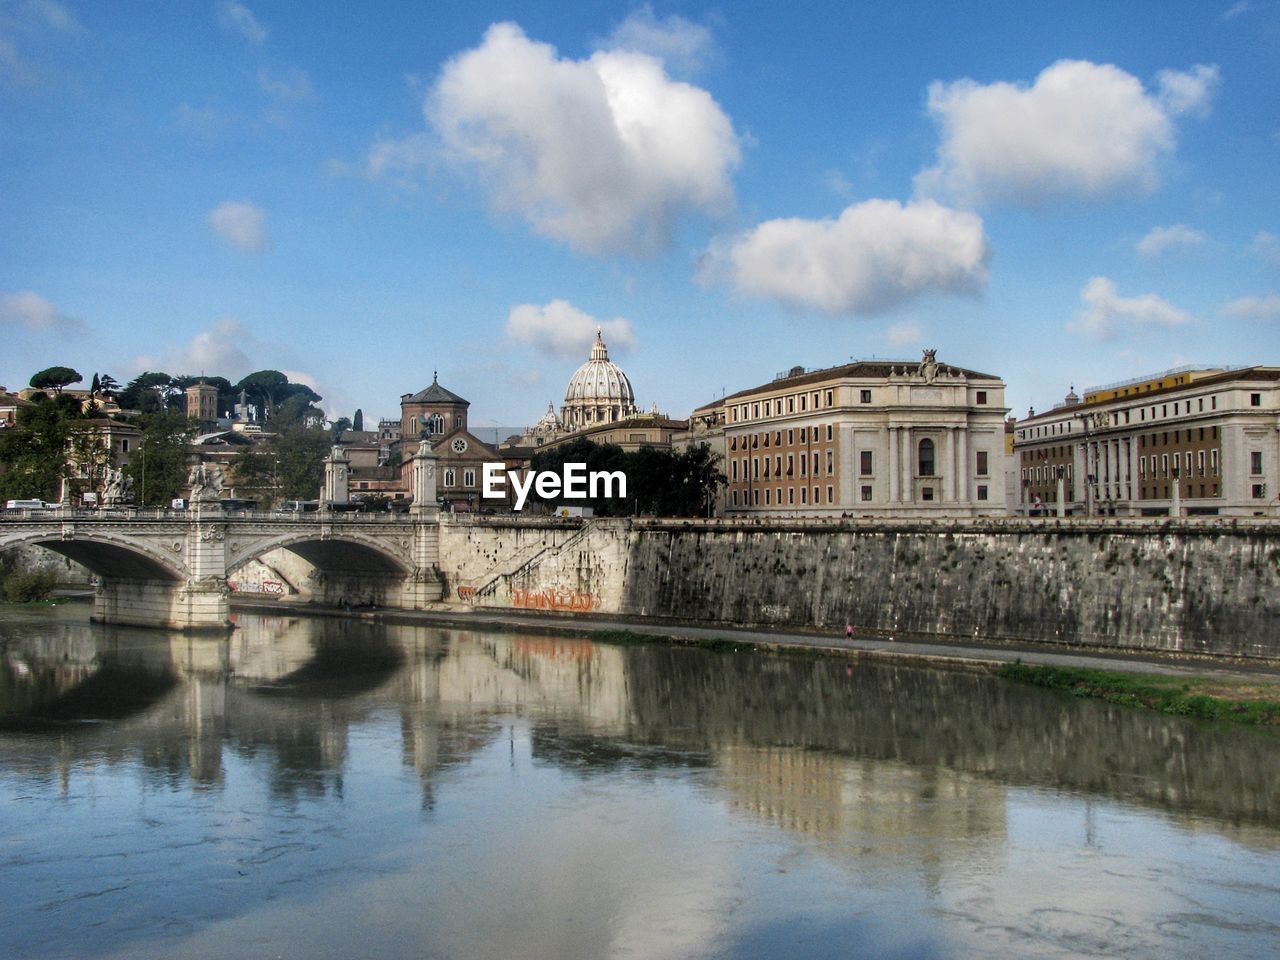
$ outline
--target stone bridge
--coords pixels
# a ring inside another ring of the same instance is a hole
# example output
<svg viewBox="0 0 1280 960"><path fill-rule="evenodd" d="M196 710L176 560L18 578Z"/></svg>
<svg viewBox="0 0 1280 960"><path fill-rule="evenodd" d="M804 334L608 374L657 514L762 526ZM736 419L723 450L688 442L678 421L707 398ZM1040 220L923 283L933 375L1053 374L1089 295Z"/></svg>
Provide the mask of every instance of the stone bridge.
<svg viewBox="0 0 1280 960"><path fill-rule="evenodd" d="M415 610L441 598L438 513L433 509L408 516L353 513L264 514L225 512L218 506L203 504L191 511L76 511L68 509L29 511L0 520L0 550L26 544L42 546L82 564L98 577L93 617L101 622L193 629L220 629L229 625L229 573L273 550L286 549L300 556L318 569L318 601L336 604L351 596L372 597L381 606Z"/></svg>

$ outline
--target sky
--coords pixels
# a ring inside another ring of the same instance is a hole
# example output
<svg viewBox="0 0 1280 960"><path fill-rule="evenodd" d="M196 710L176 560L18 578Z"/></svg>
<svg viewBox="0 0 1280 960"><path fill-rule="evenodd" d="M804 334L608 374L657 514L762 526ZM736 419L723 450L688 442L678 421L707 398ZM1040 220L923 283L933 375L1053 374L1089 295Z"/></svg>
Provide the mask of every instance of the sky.
<svg viewBox="0 0 1280 960"><path fill-rule="evenodd" d="M275 368L317 389L330 416L398 417L399 396L439 381L471 402L472 424L524 425L557 404L599 327L642 406L680 417L723 394L764 383L796 364L813 369L868 357L914 360L933 347L939 360L1003 377L1013 414L1050 407L1068 392L1186 365L1280 364L1280 0L1145 3L853 2L756 3L378 2L0 0L0 385L16 390L51 364L128 380L144 370L228 376Z"/></svg>

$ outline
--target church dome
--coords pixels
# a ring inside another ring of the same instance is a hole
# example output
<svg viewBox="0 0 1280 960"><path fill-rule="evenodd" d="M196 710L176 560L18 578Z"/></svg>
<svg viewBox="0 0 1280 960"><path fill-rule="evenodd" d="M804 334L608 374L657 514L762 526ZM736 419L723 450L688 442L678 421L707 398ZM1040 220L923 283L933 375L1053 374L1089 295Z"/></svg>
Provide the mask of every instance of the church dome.
<svg viewBox="0 0 1280 960"><path fill-rule="evenodd" d="M599 330L588 360L572 376L567 387L561 419L567 429L575 430L601 423L614 422L635 415L636 411L634 395L630 381L622 369L608 359L607 348Z"/></svg>

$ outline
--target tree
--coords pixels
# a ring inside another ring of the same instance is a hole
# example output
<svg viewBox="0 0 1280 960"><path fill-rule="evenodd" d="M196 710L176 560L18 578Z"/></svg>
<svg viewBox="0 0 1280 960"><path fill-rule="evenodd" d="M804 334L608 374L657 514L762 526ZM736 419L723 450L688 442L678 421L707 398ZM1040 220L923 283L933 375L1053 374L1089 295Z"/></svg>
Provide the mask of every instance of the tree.
<svg viewBox="0 0 1280 960"><path fill-rule="evenodd" d="M135 502L144 505L167 504L185 489L188 475L188 443L195 431L195 425L184 415L165 409L161 409L142 417L142 433L138 451L133 454L125 472L132 479Z"/></svg>
<svg viewBox="0 0 1280 960"><path fill-rule="evenodd" d="M117 401L124 408L149 413L167 409L171 398L177 395L178 391L169 375L162 372L145 371L130 382L118 395Z"/></svg>
<svg viewBox="0 0 1280 960"><path fill-rule="evenodd" d="M83 378L80 373L71 368L63 366L54 366L38 372L30 380L30 387L42 390L52 388L56 395L61 395L63 389L70 384L82 382Z"/></svg>
<svg viewBox="0 0 1280 960"><path fill-rule="evenodd" d="M0 476L0 499L40 499L48 501L57 501L61 491L61 482L67 473L67 456L71 419L62 405L54 399L46 397L19 409L15 425L0 431L0 461L6 468Z"/></svg>
<svg viewBox="0 0 1280 960"><path fill-rule="evenodd" d="M336 443L340 440L342 433L352 429L352 421L344 416L334 421L330 427L333 442Z"/></svg>
<svg viewBox="0 0 1280 960"><path fill-rule="evenodd" d="M324 477L323 461L331 445L329 432L322 428L293 424L282 429L262 442L240 452L232 461L235 483L238 490L251 494L263 504L284 499L310 500L318 498Z"/></svg>
<svg viewBox="0 0 1280 960"><path fill-rule="evenodd" d="M357 408L353 417L351 429L357 432L362 432L364 429L364 419L362 409Z"/></svg>
<svg viewBox="0 0 1280 960"><path fill-rule="evenodd" d="M99 380L99 389L102 396L109 399L119 392L120 386L118 382L108 374L102 374Z"/></svg>

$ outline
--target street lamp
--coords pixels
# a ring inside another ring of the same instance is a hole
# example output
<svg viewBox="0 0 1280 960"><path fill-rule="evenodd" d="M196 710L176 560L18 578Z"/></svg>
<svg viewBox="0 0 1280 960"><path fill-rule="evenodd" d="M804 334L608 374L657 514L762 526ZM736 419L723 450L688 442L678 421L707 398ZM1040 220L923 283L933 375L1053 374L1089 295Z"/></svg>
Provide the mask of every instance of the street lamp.
<svg viewBox="0 0 1280 960"><path fill-rule="evenodd" d="M1093 517L1094 485L1097 479L1097 475L1090 466L1091 441L1092 431L1100 430L1110 425L1110 419L1108 415L1099 412L1079 413L1072 415L1081 422L1085 433L1084 448L1086 516Z"/></svg>
<svg viewBox="0 0 1280 960"><path fill-rule="evenodd" d="M1172 466L1173 492L1170 515L1178 518L1181 514L1180 485L1180 468L1175 458L1175 461Z"/></svg>

